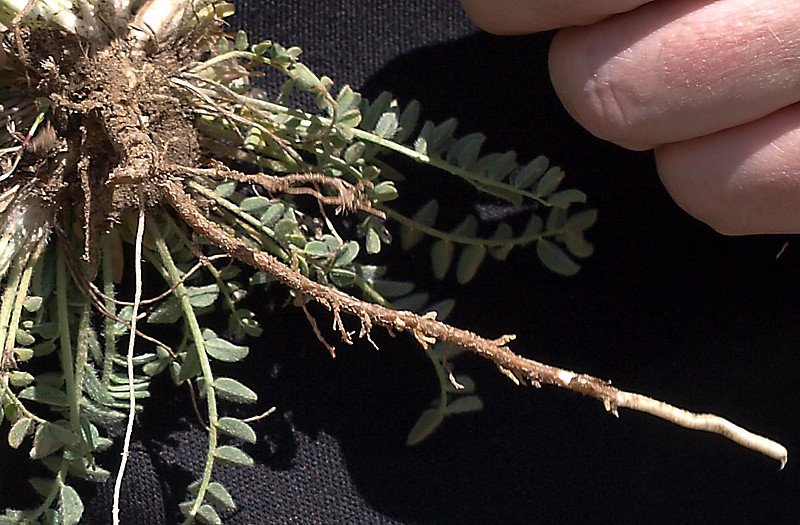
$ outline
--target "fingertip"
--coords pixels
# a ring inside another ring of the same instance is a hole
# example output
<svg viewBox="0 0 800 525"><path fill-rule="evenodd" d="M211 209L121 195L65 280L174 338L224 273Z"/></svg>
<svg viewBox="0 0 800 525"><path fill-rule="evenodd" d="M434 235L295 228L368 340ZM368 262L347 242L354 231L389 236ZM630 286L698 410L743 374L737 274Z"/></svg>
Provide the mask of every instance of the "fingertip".
<svg viewBox="0 0 800 525"><path fill-rule="evenodd" d="M484 0L460 0L463 8L474 24L484 31L492 34L508 36L526 34L552 29L558 26L543 20L538 10L532 7L529 2L507 1L492 2Z"/></svg>
<svg viewBox="0 0 800 525"><path fill-rule="evenodd" d="M687 141L656 147L656 161L659 174L666 188L677 204L687 212L722 234L735 235L800 232L800 122L800 106L792 106L751 123Z"/></svg>
<svg viewBox="0 0 800 525"><path fill-rule="evenodd" d="M626 71L620 76L618 61L611 60L618 51L606 48L607 39L595 38L594 29L573 27L560 30L555 36L551 44L548 58L551 83L563 106L574 119L595 136L631 150L640 151L652 149L658 143L650 139L650 134L641 132L642 117L636 109L642 106L635 100L638 92L633 85L639 77ZM612 81L614 77L621 77L629 80ZM623 62L623 67L631 67L628 63Z"/></svg>

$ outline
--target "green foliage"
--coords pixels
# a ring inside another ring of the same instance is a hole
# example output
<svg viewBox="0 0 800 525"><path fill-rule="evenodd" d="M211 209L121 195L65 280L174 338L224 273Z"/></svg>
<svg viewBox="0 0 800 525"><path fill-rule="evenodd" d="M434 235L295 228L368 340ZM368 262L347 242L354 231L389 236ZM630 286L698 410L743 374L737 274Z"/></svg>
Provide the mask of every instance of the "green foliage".
<svg viewBox="0 0 800 525"><path fill-rule="evenodd" d="M210 221L255 251L267 253L311 280L385 306L445 318L454 306L449 299L431 305L429 295L409 282L392 280L374 257L398 235L402 249L414 249L429 236L432 272L440 280L453 273L460 284L472 280L488 257L504 261L513 249L535 244L540 262L557 274L572 275L593 249L583 235L596 219L594 210L572 211L571 205L586 201L581 191L560 188L564 173L542 157L520 165L512 152L483 154L484 136L476 133L456 138L456 120L419 123L420 105L415 101L403 108L386 92L369 103L347 85L332 93L332 80L314 73L298 60L300 49L267 41L251 45L243 31L229 36L217 32L207 38L207 61L175 73L175 85L187 89L181 95L196 106L196 126L208 167L181 174L182 185ZM126 256L122 245L135 245L137 217L129 209L102 240L96 278L80 257L88 241L75 227L71 209L54 217L63 238L54 243L48 234L34 239L23 251L20 225L9 219L5 193L0 198L4 244L1 248L0 362L0 419L12 448L26 449L52 473L52 478L32 481L44 504L33 511L7 510L0 522L78 523L84 508L78 494L67 482L70 477L101 483L110 473L95 462L95 455L110 445L106 429L126 421L130 391L140 411L146 403L153 375L167 374L176 385L191 384L199 399L209 438L204 468L180 508L187 522L217 523L236 507L227 489L213 478L216 464L246 467L254 462L244 449L258 441L253 419L224 415L231 405L259 404L257 393L237 379L216 374L219 363L237 364L249 357L249 338L262 336L262 328L244 300L255 286L270 285L269 274L249 271L160 207L148 211L142 247L143 259L162 279L144 283L145 292L158 296L143 302L138 334L131 334L131 297L120 298L114 270ZM390 166L392 155L401 155L457 178L481 194L527 211L524 228L499 220L488 234L474 215L467 215L457 226L440 224L440 200L431 199L409 217L393 207L411 182ZM452 360L461 350L438 343L426 349L439 382L439 396L410 431L408 444L420 443L448 417L482 409L471 378L452 372ZM268 96L248 84L249 72L261 66L286 76L279 93ZM231 171L213 159L236 160L258 168L262 179ZM311 114L288 105L296 94L310 96L319 111ZM137 337L131 380L119 347ZM334 215L347 212L356 227L345 229ZM164 341L146 335L153 329L166 326ZM303 305L306 298L292 291L294 305Z"/></svg>
<svg viewBox="0 0 800 525"><path fill-rule="evenodd" d="M451 369L450 361L460 353L460 349L455 348L442 342L438 342L427 352L436 371L439 382L440 392L438 398L432 401L431 407L423 411L420 417L410 431L406 441L406 445L416 445L428 438L442 423L446 417L459 414L469 413L482 410L483 404L479 396L475 394L476 388L474 381L467 375L455 375Z"/></svg>
<svg viewBox="0 0 800 525"><path fill-rule="evenodd" d="M559 168L548 168L547 158L540 157L524 166L515 166L510 155L490 156L492 162L484 161L485 173L492 173L495 181L508 180L507 196L513 205L528 212L527 224L516 235L510 223L504 220L498 221L492 233L484 236L478 235L479 222L473 214L467 215L459 225L447 231L436 226L440 207L438 200L430 200L410 217L393 210L387 210L387 215L401 224L400 237L402 249L410 249L418 245L427 235L435 239L430 248L432 272L437 279L443 279L454 266L457 281L462 284L471 281L488 255L500 261L505 261L512 249L532 244L537 246L536 254L547 268L562 275L572 275L581 268L572 258L587 258L593 251L593 246L584 238L584 232L595 222L596 210L583 210L569 216L570 204L585 202L585 195L577 190L569 189L555 192L564 174ZM519 199L509 198L515 190ZM472 181L480 181L480 176L476 175ZM546 222L541 216L546 213Z"/></svg>

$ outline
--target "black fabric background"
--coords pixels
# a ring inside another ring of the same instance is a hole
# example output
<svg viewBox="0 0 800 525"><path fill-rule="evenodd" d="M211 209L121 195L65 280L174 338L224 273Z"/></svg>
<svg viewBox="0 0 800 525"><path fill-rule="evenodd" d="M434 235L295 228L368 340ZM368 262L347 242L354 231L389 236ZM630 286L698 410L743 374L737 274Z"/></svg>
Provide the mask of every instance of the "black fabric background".
<svg viewBox="0 0 800 525"><path fill-rule="evenodd" d="M425 117L438 121L454 115L461 121L460 132L485 131L490 150L516 149L524 160L543 152L568 172L568 183L584 190L602 215L589 235L597 249L578 276L563 279L542 269L531 250L514 252L507 264L488 263L472 285L431 282L424 248L405 256L395 275L415 278L438 296L458 299L451 322L492 337L508 332L519 334L514 349L536 359L611 379L619 386L696 410L715 412L783 442L790 448L790 463L780 473L775 462L714 436L677 428L649 416L623 411L616 420L598 402L553 389L518 389L481 358L464 356L457 367L475 377L486 406L482 413L450 418L429 440L414 448L404 446L405 434L435 394L437 383L428 362L412 339L377 335L380 353L365 343L350 348L341 344L335 361L316 340L300 313L281 307L282 294L257 298L266 336L253 344L248 362L229 371L257 390L264 408L275 404L278 413L258 424L259 444L244 447L258 462L252 470L219 469L219 476L240 506L226 524L333 523L405 524L626 523L739 523L790 524L800 522L798 468L791 455L800 449L797 409L800 396L800 331L797 327L800 284L800 244L792 237L725 238L684 214L669 198L658 181L650 153L630 153L592 137L571 121L552 92L547 75L548 34L503 39L480 33L468 21L455 0L269 1L240 1L237 23L256 36L303 46L305 62L316 71L359 88L369 98L388 88L402 100L420 99ZM138 419L132 459L124 485L125 523L151 524L175 523L186 485L199 475L205 453L205 436L194 419L187 393L160 382L157 394ZM108 523L112 483L89 490L85 523ZM0 492L8 494L23 481L9 477L18 463L5 455ZM423 179L400 189L418 203L438 182ZM787 239L790 246L779 260L774 257ZM318 311L321 326L328 327L326 314ZM116 461L116 448L105 464Z"/></svg>

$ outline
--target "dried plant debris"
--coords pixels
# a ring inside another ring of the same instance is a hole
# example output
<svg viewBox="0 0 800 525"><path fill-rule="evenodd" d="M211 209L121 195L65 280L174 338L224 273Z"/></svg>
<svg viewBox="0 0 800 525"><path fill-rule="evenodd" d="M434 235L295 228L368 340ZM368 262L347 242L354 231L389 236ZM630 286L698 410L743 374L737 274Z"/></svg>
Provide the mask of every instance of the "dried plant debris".
<svg viewBox="0 0 800 525"><path fill-rule="evenodd" d="M559 274L573 275L593 248L583 235L597 218L594 209L572 210L587 200L581 191L560 188L564 173L542 157L520 165L513 153L483 154L481 134L455 138L456 121L420 123L417 103L402 108L386 93L369 104L347 85L333 92L331 79L311 72L299 59L300 49L267 41L251 44L244 32L230 32L223 20L234 11L231 4L206 0L0 0L5 68L0 72L3 130L0 134L0 343L0 416L11 448L26 448L52 475L30 480L43 499L38 509L7 509L0 523L78 523L84 508L72 480L104 481L113 475L93 458L111 445L106 429L127 424L121 465L115 465L116 487L112 519L118 523L120 490L135 413L143 408L152 376L163 373L191 390L209 437L205 468L180 507L187 522L218 523L236 504L214 475L215 464L247 466L254 462L244 449L256 440L251 422L271 412L247 385L216 373L216 362L235 363L248 357L247 340L262 334L258 320L242 301L253 286L279 282L295 306L303 308L323 346L336 353L305 306L314 301L327 309L344 344L367 340L377 327L411 334L430 357L441 386L441 396L413 428L407 442L420 442L448 415L481 409L472 380L451 370L452 357L465 349L491 360L516 383L552 384L599 399L615 415L620 407L644 411L686 427L715 432L785 463L786 449L715 416L689 413L639 395L623 392L598 379L549 366L518 356L508 348L512 335L491 340L444 323L453 301L433 303L410 283L393 281L368 258L392 242L391 228L396 228L403 248L411 249L428 236L434 275L467 283L488 255L503 261L514 248L532 245L544 266ZM400 155L437 169L528 217L523 221L507 221L501 212L492 232L480 232L472 215L453 230L439 225L436 199L409 216L392 207L402 178L389 162ZM278 93L267 93L251 85L251 79L269 68L286 79ZM311 99L319 110L312 114L288 105L296 92ZM225 415L229 404L252 404L254 417L243 419ZM343 215L358 227L341 228ZM157 325L173 325L175 330L156 331ZM222 337L220 311L228 321Z"/></svg>

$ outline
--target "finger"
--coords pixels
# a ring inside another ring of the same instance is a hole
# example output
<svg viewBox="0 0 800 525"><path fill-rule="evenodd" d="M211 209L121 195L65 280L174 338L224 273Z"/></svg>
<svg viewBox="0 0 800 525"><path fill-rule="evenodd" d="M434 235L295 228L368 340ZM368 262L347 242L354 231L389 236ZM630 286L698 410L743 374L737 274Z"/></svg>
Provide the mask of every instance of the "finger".
<svg viewBox="0 0 800 525"><path fill-rule="evenodd" d="M656 145L689 139L754 120L800 100L800 3L795 0L756 2L749 0L673 0L649 3L634 11L610 18L590 27L566 29L557 35L551 48L551 76L556 90L567 108L575 118L596 135L633 149L647 149Z"/></svg>
<svg viewBox="0 0 800 525"><path fill-rule="evenodd" d="M722 233L734 235L764 233L800 233L800 103L751 123L680 143L669 144L656 149L656 159L660 175L664 184L677 203L689 213Z"/></svg>
<svg viewBox="0 0 800 525"><path fill-rule="evenodd" d="M559 0L461 0L462 5L467 13L478 26L489 32L497 34L523 34L569 26L592 24L611 15L628 11L652 0L573 0L569 1Z"/></svg>

